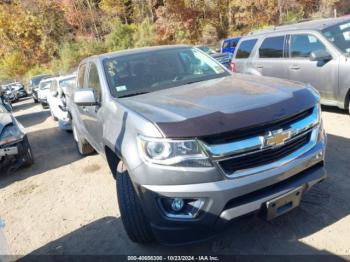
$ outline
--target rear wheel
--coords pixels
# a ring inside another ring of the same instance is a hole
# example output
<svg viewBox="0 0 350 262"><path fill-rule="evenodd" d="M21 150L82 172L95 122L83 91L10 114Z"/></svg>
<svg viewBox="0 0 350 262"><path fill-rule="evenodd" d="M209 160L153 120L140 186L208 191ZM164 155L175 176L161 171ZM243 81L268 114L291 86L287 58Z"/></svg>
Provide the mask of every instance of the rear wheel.
<svg viewBox="0 0 350 262"><path fill-rule="evenodd" d="M118 202L122 221L125 229L129 237L133 242L142 243L148 243L154 240L150 225L145 216L143 210L141 206L140 200L134 188L131 180L127 170L123 162L120 161L117 168L117 174L116 178Z"/></svg>
<svg viewBox="0 0 350 262"><path fill-rule="evenodd" d="M86 155L90 154L94 152L94 149L85 139L81 138L74 123L73 124L73 133L75 141L76 141L78 150L81 155Z"/></svg>

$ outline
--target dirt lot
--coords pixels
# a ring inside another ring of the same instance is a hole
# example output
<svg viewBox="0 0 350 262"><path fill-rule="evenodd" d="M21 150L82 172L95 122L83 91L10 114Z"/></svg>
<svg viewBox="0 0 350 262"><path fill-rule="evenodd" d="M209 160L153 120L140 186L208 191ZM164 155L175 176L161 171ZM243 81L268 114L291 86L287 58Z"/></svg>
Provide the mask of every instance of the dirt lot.
<svg viewBox="0 0 350 262"><path fill-rule="evenodd" d="M327 254L350 255L350 117L344 112L328 108L324 109L323 118L328 135L327 164L329 179L316 187L305 196L301 207L269 223L253 217L237 221L224 233L205 243L182 247L166 247L156 244L142 246L132 243L127 237L120 220L116 197L115 183L104 160L97 154L83 158L77 153L72 134L59 130L56 123L50 117L48 110L43 110L40 105L33 105L31 98L14 105L15 116L27 129L34 153L35 163L31 168L19 170L13 175L0 175L0 217L6 224L4 231L12 254L24 255L29 253L44 254L168 254L212 253L217 254Z"/></svg>

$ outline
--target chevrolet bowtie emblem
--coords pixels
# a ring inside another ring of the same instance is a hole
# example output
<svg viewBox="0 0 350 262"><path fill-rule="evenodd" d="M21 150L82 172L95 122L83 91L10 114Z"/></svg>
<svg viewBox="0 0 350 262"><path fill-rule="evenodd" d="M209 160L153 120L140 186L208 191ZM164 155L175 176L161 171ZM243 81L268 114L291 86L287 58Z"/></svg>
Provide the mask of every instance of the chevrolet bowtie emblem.
<svg viewBox="0 0 350 262"><path fill-rule="evenodd" d="M264 145L267 146L279 146L284 144L287 139L291 138L291 132L292 131L288 130L285 131L281 129L279 130L278 130L270 132L269 133L268 135L264 137Z"/></svg>

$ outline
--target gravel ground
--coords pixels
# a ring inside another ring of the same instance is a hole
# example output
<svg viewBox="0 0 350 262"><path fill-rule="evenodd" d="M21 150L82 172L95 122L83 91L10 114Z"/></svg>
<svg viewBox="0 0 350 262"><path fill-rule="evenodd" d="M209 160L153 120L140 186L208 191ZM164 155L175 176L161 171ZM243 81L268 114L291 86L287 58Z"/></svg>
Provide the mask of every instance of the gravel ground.
<svg viewBox="0 0 350 262"><path fill-rule="evenodd" d="M34 254L191 254L288 254L335 254L339 256L350 255L350 122L350 117L345 112L330 108L324 108L323 117L328 136L327 160L326 165L329 175L329 179L315 187L305 196L300 208L270 222L263 221L256 217L250 217L236 221L226 232L215 237L211 240L200 244L178 247L166 247L156 244L143 246L132 243L127 237L121 222L116 197L115 183L105 162L98 154L82 158L77 152L72 134L58 129L57 124L51 118L48 110L43 110L40 105L34 105L30 99L14 104L14 114L27 129L35 158L35 163L32 167L19 170L13 175L0 175L0 217L6 224L4 231L11 254L19 255Z"/></svg>

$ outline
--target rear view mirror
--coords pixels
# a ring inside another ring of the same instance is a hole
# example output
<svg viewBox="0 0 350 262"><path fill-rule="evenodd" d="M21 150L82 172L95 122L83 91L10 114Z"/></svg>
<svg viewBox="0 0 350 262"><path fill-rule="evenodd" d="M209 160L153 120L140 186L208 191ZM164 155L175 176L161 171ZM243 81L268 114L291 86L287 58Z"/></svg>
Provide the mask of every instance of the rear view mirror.
<svg viewBox="0 0 350 262"><path fill-rule="evenodd" d="M86 89L77 90L74 94L74 103L79 106L94 106L98 105L98 103L95 97L93 90L91 89L86 88Z"/></svg>
<svg viewBox="0 0 350 262"><path fill-rule="evenodd" d="M310 53L310 61L328 61L332 60L332 57L330 53L326 50L316 50L318 51L314 51Z"/></svg>

